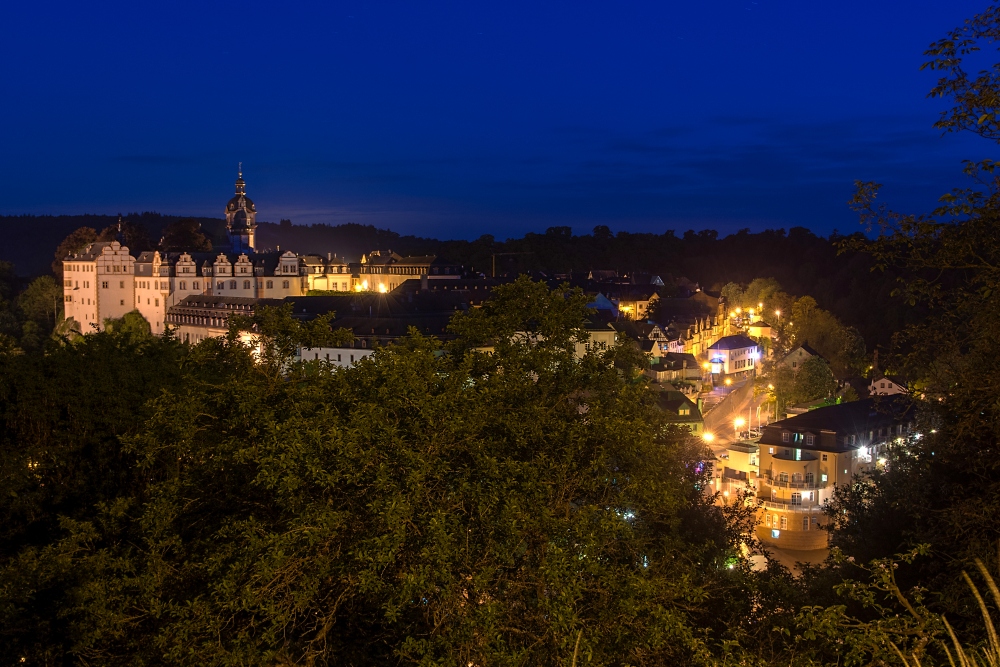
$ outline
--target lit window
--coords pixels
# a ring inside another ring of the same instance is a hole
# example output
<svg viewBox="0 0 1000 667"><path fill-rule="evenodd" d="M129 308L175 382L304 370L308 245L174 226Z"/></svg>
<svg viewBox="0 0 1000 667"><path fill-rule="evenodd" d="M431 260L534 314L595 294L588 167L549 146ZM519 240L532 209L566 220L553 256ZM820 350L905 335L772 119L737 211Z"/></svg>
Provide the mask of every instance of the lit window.
<svg viewBox="0 0 1000 667"><path fill-rule="evenodd" d="M790 434L787 432L783 432L782 435L782 441L785 442L789 442L790 438Z"/></svg>
<svg viewBox="0 0 1000 667"><path fill-rule="evenodd" d="M787 517L783 516L780 519L780 526L782 530L787 529Z"/></svg>

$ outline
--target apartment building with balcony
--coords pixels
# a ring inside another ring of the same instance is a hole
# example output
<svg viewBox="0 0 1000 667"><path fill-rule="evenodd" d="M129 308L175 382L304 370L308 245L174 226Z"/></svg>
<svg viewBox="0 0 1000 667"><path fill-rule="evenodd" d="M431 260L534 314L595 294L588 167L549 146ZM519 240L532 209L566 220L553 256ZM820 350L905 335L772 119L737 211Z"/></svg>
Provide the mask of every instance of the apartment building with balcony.
<svg viewBox="0 0 1000 667"><path fill-rule="evenodd" d="M762 505L759 511L757 535L764 543L785 548L803 550L825 548L828 543L828 532L822 529L824 521L824 506L830 499L836 487L851 483L857 475L862 475L885 460L882 455L889 446L904 446L912 427L912 405L902 397L879 397L825 407L766 425L759 442L758 497Z"/></svg>

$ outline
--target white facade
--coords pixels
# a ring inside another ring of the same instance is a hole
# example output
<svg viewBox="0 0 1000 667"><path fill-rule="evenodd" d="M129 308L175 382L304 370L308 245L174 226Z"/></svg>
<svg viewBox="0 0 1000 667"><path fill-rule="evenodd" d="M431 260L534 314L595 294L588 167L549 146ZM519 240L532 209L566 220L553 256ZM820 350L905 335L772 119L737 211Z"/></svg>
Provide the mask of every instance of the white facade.
<svg viewBox="0 0 1000 667"><path fill-rule="evenodd" d="M64 260L64 307L66 320L72 318L83 333L103 326L104 319L119 318L134 309L134 283L133 278L135 259L126 247L114 241L93 243L79 253L71 255Z"/></svg>
<svg viewBox="0 0 1000 667"><path fill-rule="evenodd" d="M348 367L352 366L364 358L373 354L375 350L338 347L299 347L296 352L296 361L320 361L336 367Z"/></svg>

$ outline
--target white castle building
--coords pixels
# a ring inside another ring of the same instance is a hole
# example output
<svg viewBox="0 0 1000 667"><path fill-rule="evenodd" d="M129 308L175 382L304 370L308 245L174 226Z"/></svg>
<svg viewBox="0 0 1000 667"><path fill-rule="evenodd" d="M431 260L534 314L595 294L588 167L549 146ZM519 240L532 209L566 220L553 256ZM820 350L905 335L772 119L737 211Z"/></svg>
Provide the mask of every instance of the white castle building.
<svg viewBox="0 0 1000 667"><path fill-rule="evenodd" d="M352 264L330 253L325 257L315 254L300 255L293 252L256 252L256 206L246 194L246 185L240 170L236 183L236 195L226 204L225 213L230 247L228 252L141 252L136 258L118 241L93 243L64 259L64 308L66 320L75 320L75 328L83 333L102 328L105 320L120 317L136 309L148 321L154 334L163 333L169 310L192 296L232 297L251 300L306 296L310 290L339 292L362 291L389 292L408 279L460 278L461 267L439 260L436 256L404 257L392 252L373 251Z"/></svg>

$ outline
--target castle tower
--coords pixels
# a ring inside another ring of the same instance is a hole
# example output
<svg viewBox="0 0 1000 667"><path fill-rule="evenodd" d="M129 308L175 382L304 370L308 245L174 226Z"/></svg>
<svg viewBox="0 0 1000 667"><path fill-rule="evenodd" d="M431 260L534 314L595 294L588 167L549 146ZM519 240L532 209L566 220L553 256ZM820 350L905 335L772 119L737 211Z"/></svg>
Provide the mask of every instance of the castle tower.
<svg viewBox="0 0 1000 667"><path fill-rule="evenodd" d="M238 177L235 183L235 195L228 203L225 211L228 234L232 253L252 253L255 247L256 211L254 203L245 194L245 182L242 176L242 163L240 163Z"/></svg>

